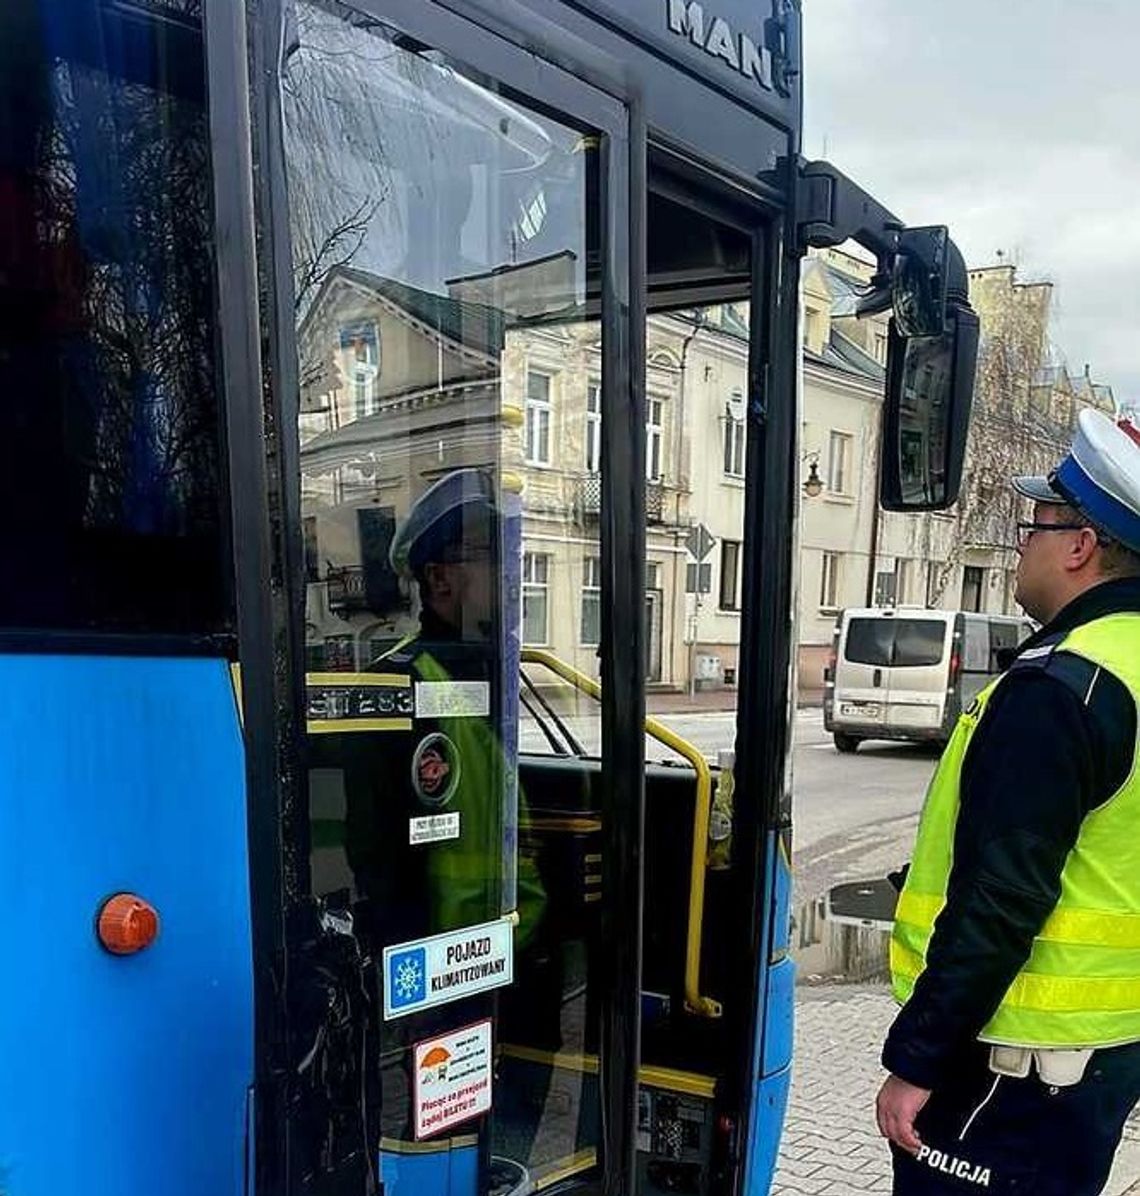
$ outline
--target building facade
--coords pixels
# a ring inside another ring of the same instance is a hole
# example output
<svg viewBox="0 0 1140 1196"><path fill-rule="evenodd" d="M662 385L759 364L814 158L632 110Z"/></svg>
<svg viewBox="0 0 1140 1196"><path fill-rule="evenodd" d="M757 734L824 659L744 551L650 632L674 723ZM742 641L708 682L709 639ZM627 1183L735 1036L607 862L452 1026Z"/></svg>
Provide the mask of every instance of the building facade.
<svg viewBox="0 0 1140 1196"><path fill-rule="evenodd" d="M525 280L502 275L459 280L440 296L343 266L327 276L300 326L303 502L305 507L309 667L363 669L417 625L417 593L387 562L391 538L417 497L447 469L467 464L496 473L522 512L517 611L523 645L543 648L596 677L602 614L600 543L601 345L597 322L581 318L536 319L544 295L565 292L568 263L553 258L527 265ZM1011 473L1047 470L1064 450L1081 408L1116 409L1112 389L1049 359L1046 348L1051 286L1021 283L1010 265L970 272L971 298L982 322L983 338L962 498L950 512L908 516L880 512L877 493L887 341L887 318L857 319L856 306L873 267L833 249L807 258L803 278L801 477L810 496L801 497L798 605L800 688L818 689L838 612L855 605L905 605L1013 613L1014 525L1024 512L1007 485ZM728 304L650 316L647 325L645 464L647 488L646 673L650 685L667 691L733 688L738 674L742 593L749 315L746 305Z"/></svg>

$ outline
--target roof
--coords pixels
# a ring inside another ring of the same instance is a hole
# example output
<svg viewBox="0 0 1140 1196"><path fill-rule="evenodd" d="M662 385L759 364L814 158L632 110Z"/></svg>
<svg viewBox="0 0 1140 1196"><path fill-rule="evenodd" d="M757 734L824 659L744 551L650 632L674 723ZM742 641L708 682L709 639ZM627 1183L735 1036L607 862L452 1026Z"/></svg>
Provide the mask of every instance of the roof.
<svg viewBox="0 0 1140 1196"><path fill-rule="evenodd" d="M1073 385L1074 393L1079 396L1086 399L1092 399L1095 394L1093 386L1087 375L1077 375L1073 380Z"/></svg>
<svg viewBox="0 0 1140 1196"><path fill-rule="evenodd" d="M1062 381L1070 381L1067 369L1062 363L1058 365L1049 365L1039 368L1033 379L1033 385L1055 387Z"/></svg>
<svg viewBox="0 0 1140 1196"><path fill-rule="evenodd" d="M490 354L497 354L502 348L509 322L501 310L482 304L433 293L379 275L349 267L337 267L321 287L324 293L337 278L343 278L386 299L416 321L425 325L455 343ZM318 310L322 296L318 295L310 308L310 312Z"/></svg>
<svg viewBox="0 0 1140 1196"><path fill-rule="evenodd" d="M830 342L827 348L835 356L842 365L877 381L884 381L886 370L876 359L838 329L832 326Z"/></svg>
<svg viewBox="0 0 1140 1196"><path fill-rule="evenodd" d="M853 275L846 274L829 262L819 259L819 263L825 274L826 281L833 299L831 311L833 316L856 316L859 301L867 292L867 285L865 281Z"/></svg>

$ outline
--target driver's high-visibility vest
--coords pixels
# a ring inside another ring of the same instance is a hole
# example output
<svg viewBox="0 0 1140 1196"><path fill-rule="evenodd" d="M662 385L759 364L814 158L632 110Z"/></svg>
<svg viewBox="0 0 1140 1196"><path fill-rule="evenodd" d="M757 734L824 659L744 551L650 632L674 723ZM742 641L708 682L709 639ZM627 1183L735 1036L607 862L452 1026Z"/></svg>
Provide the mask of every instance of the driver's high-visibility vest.
<svg viewBox="0 0 1140 1196"><path fill-rule="evenodd" d="M497 732L487 717L441 717L433 723L454 744L460 779L448 809L460 815L459 837L432 845L426 852L425 866L430 925L433 933L482 922L498 915L504 850L503 833L504 770L508 767ZM416 680L445 685L453 679L450 670L421 643L417 635L408 635L373 661L407 672ZM526 947L530 943L546 906L546 896L533 858L519 852L517 882L518 947ZM520 788L518 796L520 824L526 822L526 800Z"/></svg>
<svg viewBox="0 0 1140 1196"><path fill-rule="evenodd" d="M1087 815L1063 870L1059 902L1034 941L1030 956L979 1036L985 1042L1019 1046L1072 1048L1101 1047L1140 1040L1140 745L1127 781L1110 799ZM898 904L890 951L893 995L905 1003L925 967L926 953L936 920L945 903L959 809L962 767L973 733L1003 677L984 689L972 708L961 717L931 783L922 814L912 863ZM1081 656L1114 675L1128 688L1140 708L1140 614L1124 613L1101 617L1072 631L1056 648ZM1020 799L1032 803L1033 794L1025 792Z"/></svg>

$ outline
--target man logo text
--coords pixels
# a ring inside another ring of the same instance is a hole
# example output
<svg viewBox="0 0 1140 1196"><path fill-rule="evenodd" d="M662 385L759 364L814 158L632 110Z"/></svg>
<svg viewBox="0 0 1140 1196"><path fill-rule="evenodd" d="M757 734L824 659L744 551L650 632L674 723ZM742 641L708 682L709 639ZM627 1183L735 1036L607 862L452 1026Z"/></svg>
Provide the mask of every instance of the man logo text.
<svg viewBox="0 0 1140 1196"><path fill-rule="evenodd" d="M769 90L773 88L771 52L765 46L759 46L745 33L736 34L723 18L706 15L702 4L693 0L668 0L668 28L674 33L689 39L711 56L722 60L734 70Z"/></svg>

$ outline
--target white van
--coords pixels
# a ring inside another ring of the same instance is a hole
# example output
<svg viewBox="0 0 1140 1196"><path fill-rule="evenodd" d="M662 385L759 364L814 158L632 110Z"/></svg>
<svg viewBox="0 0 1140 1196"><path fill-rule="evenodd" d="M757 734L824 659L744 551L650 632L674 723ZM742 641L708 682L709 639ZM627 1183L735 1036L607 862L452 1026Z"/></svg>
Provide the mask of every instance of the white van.
<svg viewBox="0 0 1140 1196"><path fill-rule="evenodd" d="M892 609L865 608L844 610L837 619L831 656L824 678L824 723L840 752L853 752L864 739L883 739L946 742L962 709L966 709L989 680L1000 672L999 653L1016 647L1033 632L1032 624L1023 617L901 607Z"/></svg>

